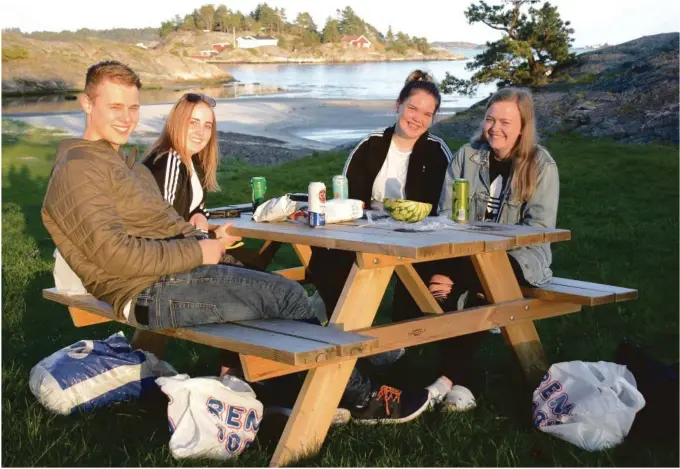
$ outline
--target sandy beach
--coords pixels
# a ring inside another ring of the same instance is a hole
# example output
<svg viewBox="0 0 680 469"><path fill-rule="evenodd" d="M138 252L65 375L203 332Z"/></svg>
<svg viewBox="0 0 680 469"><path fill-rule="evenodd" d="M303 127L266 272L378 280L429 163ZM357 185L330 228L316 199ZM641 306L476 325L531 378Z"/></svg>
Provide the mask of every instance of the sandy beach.
<svg viewBox="0 0 680 469"><path fill-rule="evenodd" d="M265 164L272 162L264 155L264 160L257 159L260 145L270 149L264 153L270 153L278 148L283 152L276 160L299 156L315 151L324 151L359 140L372 130L392 125L395 119L394 100L357 100L271 97L257 97L253 98L219 100L215 109L222 155L245 156L249 161ZM71 135L81 135L84 128L84 118L82 112L67 112L10 117L35 126L59 129ZM140 112L140 121L132 141L147 142L157 137L173 104L142 105Z"/></svg>

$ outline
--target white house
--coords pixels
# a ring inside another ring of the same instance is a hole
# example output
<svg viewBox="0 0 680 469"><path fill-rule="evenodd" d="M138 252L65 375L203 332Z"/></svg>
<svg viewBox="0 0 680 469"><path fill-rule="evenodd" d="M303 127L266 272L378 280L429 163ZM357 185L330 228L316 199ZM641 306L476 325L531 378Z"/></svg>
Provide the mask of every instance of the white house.
<svg viewBox="0 0 680 469"><path fill-rule="evenodd" d="M236 42L237 47L243 49L247 49L266 46L278 46L278 39L270 36L246 36L242 37L237 37Z"/></svg>
<svg viewBox="0 0 680 469"><path fill-rule="evenodd" d="M200 56L209 57L220 53L214 50L202 50L199 52Z"/></svg>
<svg viewBox="0 0 680 469"><path fill-rule="evenodd" d="M135 45L140 48L147 49L149 48L142 42L138 43Z"/></svg>

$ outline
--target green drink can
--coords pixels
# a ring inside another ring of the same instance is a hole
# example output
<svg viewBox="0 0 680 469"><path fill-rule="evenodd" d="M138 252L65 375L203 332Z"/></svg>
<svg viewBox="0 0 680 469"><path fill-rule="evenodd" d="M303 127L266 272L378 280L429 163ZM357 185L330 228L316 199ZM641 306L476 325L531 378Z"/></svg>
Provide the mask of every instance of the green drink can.
<svg viewBox="0 0 680 469"><path fill-rule="evenodd" d="M467 179L461 178L456 178L453 183L452 215L453 220L459 223L469 223L469 183Z"/></svg>
<svg viewBox="0 0 680 469"><path fill-rule="evenodd" d="M254 210L266 200L266 189L267 189L265 177L252 177L250 181L252 192L252 206Z"/></svg>

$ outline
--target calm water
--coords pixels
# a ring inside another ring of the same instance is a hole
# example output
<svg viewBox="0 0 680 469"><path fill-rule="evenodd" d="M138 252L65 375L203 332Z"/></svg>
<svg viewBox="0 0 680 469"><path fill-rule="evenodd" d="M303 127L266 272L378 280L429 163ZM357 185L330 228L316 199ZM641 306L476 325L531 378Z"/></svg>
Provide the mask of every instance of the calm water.
<svg viewBox="0 0 680 469"><path fill-rule="evenodd" d="M244 85L235 90L232 85L214 88L200 88L200 92L208 94L218 99L246 99L264 94L289 98L304 97L328 99L395 99L409 73L417 68L429 71L437 81L443 80L447 72L459 78L468 78L473 74L464 68L480 51L480 49L449 49L453 52L464 55L467 59L455 61L391 62L344 64L226 64L221 66ZM2 116L14 114L43 114L81 111L76 100L67 100L65 94L35 97L7 97L2 100ZM443 95L441 115L452 114L456 108L465 108L487 96L495 90L495 85L486 84L479 87L475 96ZM178 87L174 89L142 91L141 104L173 103L192 87ZM272 88L282 91L272 94ZM580 54L584 49L573 49Z"/></svg>
<svg viewBox="0 0 680 469"><path fill-rule="evenodd" d="M300 96L313 98L366 99L396 99L405 79L413 70L418 69L429 71L437 81L443 80L447 72L460 78L468 78L472 75L464 67L479 50L455 50L451 51L465 55L469 59L454 61L389 62L340 64L225 64L220 67L242 82L269 84L274 84L289 91L278 95L292 98ZM476 96L469 98L456 95L443 95L442 100L442 109L467 107L485 97L495 89L495 85L486 85L479 88Z"/></svg>

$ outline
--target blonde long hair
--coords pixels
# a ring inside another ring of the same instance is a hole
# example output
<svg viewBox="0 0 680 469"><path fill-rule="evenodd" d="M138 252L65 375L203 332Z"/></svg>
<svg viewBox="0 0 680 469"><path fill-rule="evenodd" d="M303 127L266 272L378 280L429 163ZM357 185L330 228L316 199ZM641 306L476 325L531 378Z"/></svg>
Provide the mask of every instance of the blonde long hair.
<svg viewBox="0 0 680 469"><path fill-rule="evenodd" d="M202 100L191 102L183 96L172 108L167 118L161 135L152 145L144 156L144 160L154 153L158 157L167 153L174 149L180 156L190 175L192 166L191 161L193 155L185 154L187 133L194 108L198 103L204 103L210 108L213 116L213 124L210 139L205 148L198 153L199 161L204 174L204 179L201 183L207 191L218 191L219 187L216 176L219 159L216 131L215 113L210 104Z"/></svg>
<svg viewBox="0 0 680 469"><path fill-rule="evenodd" d="M489 98L486 107L487 111L495 102L514 102L518 107L521 118L521 129L520 134L511 152L513 163L512 192L522 202L528 201L533 194L536 186L537 176L536 154L538 150L535 114L531 92L525 89L508 87L499 90ZM479 133L473 138L473 142L488 143L483 130L485 120L482 120Z"/></svg>

